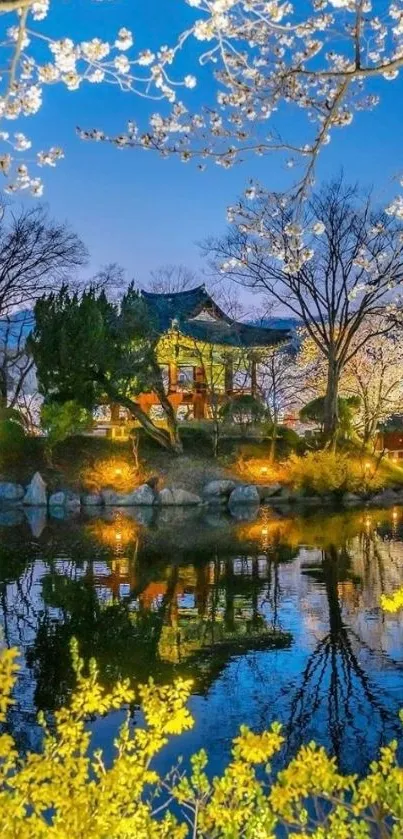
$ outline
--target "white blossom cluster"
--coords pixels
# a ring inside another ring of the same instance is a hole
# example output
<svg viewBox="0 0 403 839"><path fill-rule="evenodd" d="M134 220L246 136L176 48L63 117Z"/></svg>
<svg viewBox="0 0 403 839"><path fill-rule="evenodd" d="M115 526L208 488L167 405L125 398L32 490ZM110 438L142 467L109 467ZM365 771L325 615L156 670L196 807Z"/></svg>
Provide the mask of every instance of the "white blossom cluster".
<svg viewBox="0 0 403 839"><path fill-rule="evenodd" d="M193 22L168 45L136 51L132 31L120 26L108 42L96 36L83 42L67 35L54 40L40 28L52 0L35 0L19 9L17 0L7 0L4 13L13 18L3 48L11 56L9 72L4 74L0 105L1 118L10 120L37 114L41 107L45 87L58 83L73 92L85 84L112 83L120 92L131 93L162 102L161 110L153 114L147 127L132 122L119 134L107 136L101 128L79 130L81 138L112 142L120 148L137 146L179 156L184 163L196 157L200 169L208 158L227 169L249 151L262 155L275 150L286 153L288 167L302 166L301 189L312 184L316 159L323 146L330 142L333 129L349 126L358 110L375 108L379 100L379 87L371 88L377 77L393 82L403 65L403 0L265 0L185 0L194 14ZM301 145L293 135L282 137L276 125L276 114L284 105L289 109L291 132L295 125L291 115L298 110L306 115L306 135ZM197 86L199 73L207 64L214 78L214 101L210 101L211 85L206 90L205 106L196 114L183 94ZM175 61L186 44L195 65L179 79L175 78ZM40 152L40 162L52 164L62 155ZM4 166L10 174L16 165L14 154ZM402 213L398 200L390 205L390 212Z"/></svg>
<svg viewBox="0 0 403 839"><path fill-rule="evenodd" d="M226 243L223 239L223 260L217 264L222 273L241 281L252 272L264 275L269 265L272 276L297 278L303 276L303 286L309 288L310 283L315 284L315 276L322 263L322 253L329 253L329 241L333 241L334 229L327 229L326 214L323 219L317 217L309 201L305 203L296 220L293 195L269 193L258 184L251 182L241 199L234 205L228 208L227 216L233 231ZM378 287L381 277L383 290L389 294L402 282L401 273L394 270L403 247L403 234L400 230L399 222L389 216L403 217L403 200L399 205L401 214L387 210L371 224L362 229L360 245L355 252L351 252L351 268L348 279L344 278L348 300L357 302ZM354 248L358 239L353 236Z"/></svg>

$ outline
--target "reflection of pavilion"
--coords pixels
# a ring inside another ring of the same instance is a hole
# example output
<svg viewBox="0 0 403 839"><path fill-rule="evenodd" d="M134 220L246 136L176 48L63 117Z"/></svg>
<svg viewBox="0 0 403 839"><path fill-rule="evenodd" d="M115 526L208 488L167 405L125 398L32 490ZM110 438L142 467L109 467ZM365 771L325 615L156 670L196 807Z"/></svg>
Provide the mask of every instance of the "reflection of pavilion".
<svg viewBox="0 0 403 839"><path fill-rule="evenodd" d="M218 559L202 565L181 566L171 565L163 570L160 579L140 583L136 573L135 563L130 563L126 557L120 557L98 568L92 579L99 600L104 604L124 601L132 611L141 614L153 613L159 616L161 625L158 647L158 655L161 660L177 664L193 657L204 649L253 646L288 643L289 636L276 631L266 623L259 610L259 593L266 593L271 571L271 563L265 555L255 557L241 556L225 560Z"/></svg>

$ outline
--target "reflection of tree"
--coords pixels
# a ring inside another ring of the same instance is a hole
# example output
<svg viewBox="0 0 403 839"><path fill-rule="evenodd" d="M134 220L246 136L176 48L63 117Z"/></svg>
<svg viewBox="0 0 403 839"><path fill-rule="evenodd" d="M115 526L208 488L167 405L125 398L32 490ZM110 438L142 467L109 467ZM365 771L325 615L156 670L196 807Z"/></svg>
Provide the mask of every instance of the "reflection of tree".
<svg viewBox="0 0 403 839"><path fill-rule="evenodd" d="M274 633L267 629L259 612L259 592L266 591L266 581L257 575L257 558L252 559L252 575L234 574L233 560L221 560L218 554L213 567L211 563L187 567L171 564L166 566L162 583L163 595L153 608L147 599L148 585L156 585L143 574L138 585L134 583L129 599L103 605L98 596L92 564L88 564L87 572L80 576L50 573L42 580L42 591L45 608L39 623L33 645L27 652L28 665L32 668L36 682L35 704L42 709L52 709L64 702L73 684L68 641L74 636L78 639L83 658L96 657L103 681L110 682L127 676L137 682L145 682L151 675L158 681L170 681L177 675L192 677L201 690L205 690L218 675L230 656L249 649L289 645L289 635L282 633ZM195 607L182 609L179 605L180 595L190 580Z"/></svg>
<svg viewBox="0 0 403 839"><path fill-rule="evenodd" d="M345 549L338 550L334 546L322 552L321 566L308 572L324 587L328 608L328 631L317 643L309 657L301 677L300 684L292 699L287 729L288 750L293 752L305 741L314 721L320 726L321 736L328 738L333 752L343 769L343 762L351 758L355 766L361 760L366 763L369 752L376 751L381 743L372 743L372 738L384 739L387 727L400 735L398 716L399 703L376 686L360 661L361 639L344 623L339 591L340 583L352 577L349 568L349 557ZM349 744L352 748L352 753L345 747Z"/></svg>

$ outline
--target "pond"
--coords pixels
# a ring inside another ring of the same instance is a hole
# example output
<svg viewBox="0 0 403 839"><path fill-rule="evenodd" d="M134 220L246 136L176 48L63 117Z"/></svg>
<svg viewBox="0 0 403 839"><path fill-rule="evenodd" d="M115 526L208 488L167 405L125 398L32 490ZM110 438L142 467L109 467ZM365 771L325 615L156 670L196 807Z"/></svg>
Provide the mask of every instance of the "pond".
<svg viewBox="0 0 403 839"><path fill-rule="evenodd" d="M288 743L278 761L287 761L302 743L315 739L335 755L343 772L364 772L382 744L395 737L402 741L398 712L403 703L403 620L380 610L380 596L403 585L403 509L290 514L263 508L251 521L247 509L237 522L223 514L200 510L162 511L155 515L137 508L84 518L48 519L42 510L0 512L0 614L4 643L21 648L22 667L8 724L21 750L40 748L40 731L35 718L39 709L48 713L67 700L74 683L69 650L70 638L77 637L83 657L96 656L104 684L125 676L142 683L150 676L162 684L180 675L194 680L190 705L195 719L195 728L173 741L160 757L160 769L168 769L179 753L187 757L202 746L209 750L209 772L220 772L228 759L231 743L243 722L260 732L276 720L282 721ZM93 722L94 740L109 754L121 715L116 713Z"/></svg>

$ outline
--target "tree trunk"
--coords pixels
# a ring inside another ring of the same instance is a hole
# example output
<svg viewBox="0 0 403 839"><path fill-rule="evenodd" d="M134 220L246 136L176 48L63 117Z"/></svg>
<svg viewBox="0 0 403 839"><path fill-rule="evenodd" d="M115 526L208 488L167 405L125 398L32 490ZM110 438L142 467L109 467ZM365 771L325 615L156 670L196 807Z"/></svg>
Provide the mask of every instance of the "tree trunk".
<svg viewBox="0 0 403 839"><path fill-rule="evenodd" d="M168 433L172 450L179 454L183 453L183 447L180 439L175 411L165 391L162 379L160 368L157 366L155 370L155 391L165 412L167 420Z"/></svg>
<svg viewBox="0 0 403 839"><path fill-rule="evenodd" d="M326 441L333 447L336 445L339 420L338 411L338 395L340 372L338 364L334 359L329 358L328 367L327 387L324 402L324 433Z"/></svg>
<svg viewBox="0 0 403 839"><path fill-rule="evenodd" d="M137 420L144 429L148 435L164 448L173 451L178 451L172 444L170 433L155 425L149 417L135 401L121 394L114 388L106 377L98 375L97 380L103 387L105 392L112 402L119 404L127 409L132 417Z"/></svg>
<svg viewBox="0 0 403 839"><path fill-rule="evenodd" d="M7 406L7 400L8 396L7 387L7 369L0 369L0 409L5 409Z"/></svg>
<svg viewBox="0 0 403 839"><path fill-rule="evenodd" d="M271 443L270 441L269 460L270 462L274 462L276 454L277 442L277 437L278 423L277 418L273 420L272 434Z"/></svg>
<svg viewBox="0 0 403 839"><path fill-rule="evenodd" d="M213 456L215 460L218 456L219 442L219 424L217 419L213 419Z"/></svg>

